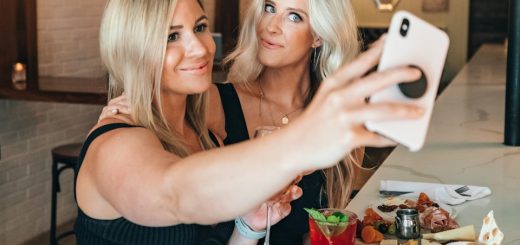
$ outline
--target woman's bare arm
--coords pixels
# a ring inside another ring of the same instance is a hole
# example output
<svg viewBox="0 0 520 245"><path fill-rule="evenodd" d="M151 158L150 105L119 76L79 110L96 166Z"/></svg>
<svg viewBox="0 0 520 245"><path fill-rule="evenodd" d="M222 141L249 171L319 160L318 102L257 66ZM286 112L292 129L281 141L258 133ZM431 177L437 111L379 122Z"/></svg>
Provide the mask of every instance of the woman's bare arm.
<svg viewBox="0 0 520 245"><path fill-rule="evenodd" d="M365 98L387 86L417 79L420 74L415 68L400 68L364 75L378 62L383 46L381 41L350 64L344 66L323 82L313 101L301 115L289 125L269 136L221 148L194 154L182 159L163 150L157 138L148 130L136 128L118 130L111 135L103 135L92 159L86 159L86 165L92 165L92 171L85 171L84 175L92 174L91 178L95 178L95 185L102 197L121 215L137 223L152 226L185 223L211 224L239 216L251 210L289 184L296 176L305 171L330 167L352 150L365 145L379 147L395 144L389 140L365 129L363 122L417 118L422 115L422 110L410 105L388 104L365 104Z"/></svg>

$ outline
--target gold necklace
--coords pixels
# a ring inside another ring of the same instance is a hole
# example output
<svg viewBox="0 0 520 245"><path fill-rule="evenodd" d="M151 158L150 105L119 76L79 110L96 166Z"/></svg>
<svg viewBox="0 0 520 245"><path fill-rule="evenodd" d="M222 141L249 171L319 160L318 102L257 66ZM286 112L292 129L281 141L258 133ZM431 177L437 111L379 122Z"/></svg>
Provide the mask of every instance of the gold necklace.
<svg viewBox="0 0 520 245"><path fill-rule="evenodd" d="M260 82L256 82L258 83L259 91L259 114L258 112L259 117L262 117L262 103L265 97L265 94L261 85ZM302 109L303 108L298 108L296 109L291 111L287 113L284 113L278 110L279 113L283 115L282 116L281 121L282 125L286 125L290 122L289 117L289 115L293 114L293 113L298 111ZM271 105L268 103L269 110L271 118L273 125L275 125L274 119L273 117Z"/></svg>

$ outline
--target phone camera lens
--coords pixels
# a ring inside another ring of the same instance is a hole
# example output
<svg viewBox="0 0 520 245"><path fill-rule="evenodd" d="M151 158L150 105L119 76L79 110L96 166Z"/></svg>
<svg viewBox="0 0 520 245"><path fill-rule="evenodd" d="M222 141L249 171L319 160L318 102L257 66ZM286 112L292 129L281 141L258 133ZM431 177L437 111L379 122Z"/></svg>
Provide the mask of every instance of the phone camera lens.
<svg viewBox="0 0 520 245"><path fill-rule="evenodd" d="M405 17L402 21L400 28L400 32L401 36L406 37L409 29L410 29L410 21L406 18Z"/></svg>

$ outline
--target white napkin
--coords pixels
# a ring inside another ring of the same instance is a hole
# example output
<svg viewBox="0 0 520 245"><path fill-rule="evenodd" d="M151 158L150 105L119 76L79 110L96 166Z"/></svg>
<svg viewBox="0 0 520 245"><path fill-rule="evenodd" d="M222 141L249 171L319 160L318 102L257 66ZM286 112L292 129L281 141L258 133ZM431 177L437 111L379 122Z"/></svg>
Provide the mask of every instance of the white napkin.
<svg viewBox="0 0 520 245"><path fill-rule="evenodd" d="M461 193L469 196L464 196L457 193L455 190L465 185L442 184L436 183L413 182L401 181L385 180L381 180L380 185L380 191L387 191L412 192L412 193L401 195L401 197L417 198L421 192L425 193L434 201L444 203L451 205L457 205L470 200L473 200L485 197L492 193L489 187L473 186L468 185L469 189L468 191Z"/></svg>

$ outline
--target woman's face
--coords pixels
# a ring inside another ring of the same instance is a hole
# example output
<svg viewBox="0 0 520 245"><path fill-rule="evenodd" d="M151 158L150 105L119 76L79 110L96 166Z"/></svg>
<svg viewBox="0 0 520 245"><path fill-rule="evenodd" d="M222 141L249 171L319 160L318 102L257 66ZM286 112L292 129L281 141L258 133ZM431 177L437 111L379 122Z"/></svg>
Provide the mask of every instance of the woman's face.
<svg viewBox="0 0 520 245"><path fill-rule="evenodd" d="M213 59L215 51L215 44L211 34L208 29L208 20L202 8L196 0L179 0L173 16L169 31L167 48L163 68L163 72L161 84L161 89L166 93L170 92L183 95L201 93L208 89L212 80L212 75Z"/></svg>
<svg viewBox="0 0 520 245"><path fill-rule="evenodd" d="M264 6L264 11L257 28L257 33L259 45L258 58L260 63L268 67L277 68L295 64L302 62L308 63L308 58L310 55L312 48L318 44L318 40L313 36L310 24L308 6L307 0L266 0Z"/></svg>

